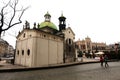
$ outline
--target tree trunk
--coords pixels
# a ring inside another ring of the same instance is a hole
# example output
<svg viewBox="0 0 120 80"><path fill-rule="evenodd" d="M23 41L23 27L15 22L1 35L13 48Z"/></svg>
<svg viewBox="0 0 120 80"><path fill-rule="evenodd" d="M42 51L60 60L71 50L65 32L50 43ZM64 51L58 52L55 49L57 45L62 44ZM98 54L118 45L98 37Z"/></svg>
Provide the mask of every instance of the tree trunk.
<svg viewBox="0 0 120 80"><path fill-rule="evenodd" d="M2 34L2 29L0 29L0 39Z"/></svg>

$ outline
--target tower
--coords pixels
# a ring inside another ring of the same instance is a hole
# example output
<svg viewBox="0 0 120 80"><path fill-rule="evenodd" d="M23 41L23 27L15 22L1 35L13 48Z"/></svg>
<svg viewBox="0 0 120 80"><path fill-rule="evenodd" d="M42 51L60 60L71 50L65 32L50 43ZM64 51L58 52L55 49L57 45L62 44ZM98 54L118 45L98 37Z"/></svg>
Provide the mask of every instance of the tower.
<svg viewBox="0 0 120 80"><path fill-rule="evenodd" d="M66 21L65 23L66 17L62 16L64 15L62 13L61 16L57 19L59 19L59 31L65 30L66 28Z"/></svg>
<svg viewBox="0 0 120 80"><path fill-rule="evenodd" d="M44 15L45 19L46 23L47 21L50 22L51 16L48 12Z"/></svg>
<svg viewBox="0 0 120 80"><path fill-rule="evenodd" d="M59 31L58 30L55 24L51 22L51 16L48 12L43 16L45 17L45 21L40 23L38 27L40 29L43 31L53 34L55 34Z"/></svg>

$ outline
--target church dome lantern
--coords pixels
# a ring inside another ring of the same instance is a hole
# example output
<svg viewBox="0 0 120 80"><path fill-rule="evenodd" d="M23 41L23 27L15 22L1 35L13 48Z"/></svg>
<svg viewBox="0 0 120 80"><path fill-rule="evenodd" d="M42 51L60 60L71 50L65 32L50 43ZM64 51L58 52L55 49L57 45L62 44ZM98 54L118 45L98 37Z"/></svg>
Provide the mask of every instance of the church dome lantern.
<svg viewBox="0 0 120 80"><path fill-rule="evenodd" d="M45 17L45 21L49 21L50 23L51 16L48 12L43 16Z"/></svg>
<svg viewBox="0 0 120 80"><path fill-rule="evenodd" d="M51 22L51 16L48 12L43 16L45 17L45 21L41 23L40 24L39 28L43 28L47 27L55 30L58 30L55 24Z"/></svg>

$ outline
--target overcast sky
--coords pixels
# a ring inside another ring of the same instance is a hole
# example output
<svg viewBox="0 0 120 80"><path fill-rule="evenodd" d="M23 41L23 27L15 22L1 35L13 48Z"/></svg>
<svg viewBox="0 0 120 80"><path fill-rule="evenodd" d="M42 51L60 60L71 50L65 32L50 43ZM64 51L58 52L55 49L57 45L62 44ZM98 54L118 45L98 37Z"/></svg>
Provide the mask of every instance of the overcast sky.
<svg viewBox="0 0 120 80"><path fill-rule="evenodd" d="M108 44L114 43L120 41L120 29L118 29L120 26L120 0L20 0L20 5L26 7L26 6L30 6L30 7L24 14L22 18L23 23L25 22L25 20L29 21L31 25L31 29L33 27L33 23L36 22L36 23L40 23L44 21L44 14L48 11L51 15L51 22L53 22L57 27L58 25L58 17L62 15L61 14L63 11L63 15L67 18L66 21L67 26L71 27L75 34L76 40L80 39L81 40L88 36L89 37L90 37L93 42L105 42ZM20 31L22 30L22 26L23 24L22 24L14 27L7 31L5 36L3 36L3 39L7 40L11 45L15 46L15 42L16 40L14 35L18 33L19 29Z"/></svg>

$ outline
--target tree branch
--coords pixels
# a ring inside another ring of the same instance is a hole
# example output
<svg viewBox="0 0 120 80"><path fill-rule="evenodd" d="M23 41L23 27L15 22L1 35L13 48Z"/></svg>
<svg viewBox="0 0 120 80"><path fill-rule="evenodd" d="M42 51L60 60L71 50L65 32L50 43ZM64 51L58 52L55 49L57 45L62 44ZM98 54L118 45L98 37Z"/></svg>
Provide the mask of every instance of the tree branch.
<svg viewBox="0 0 120 80"><path fill-rule="evenodd" d="M24 13L29 7L23 9L23 7L21 8L21 10L16 10L17 9L17 5L18 5L19 0L14 0L14 2L12 3L11 0L9 0L9 2L7 4L5 4L5 6L3 6L0 13L0 37L1 37L1 34L4 31L8 30L10 28L16 25L22 23L22 20L21 19ZM9 22L5 22L5 18L6 16L5 15L8 14L9 12L4 12L5 10L7 10L7 7L9 9L9 8L12 10L10 13L12 13L10 14L11 16L10 18L7 16L10 19L6 19L6 20L9 20ZM19 14L18 21L17 22L13 22L16 17L17 12L20 11L20 15ZM7 26L7 28L3 29L3 27L5 25ZM11 14L12 14L12 15Z"/></svg>
<svg viewBox="0 0 120 80"><path fill-rule="evenodd" d="M21 18L26 9L28 9L28 7L24 9L21 9L21 13L18 19L19 21L12 24L12 22L15 17L17 10L16 9L18 2L18 0L15 0L14 4L9 4L9 5L13 10L13 14L11 18L7 28L5 29L3 29L3 31L7 30L12 27L18 24L22 23Z"/></svg>
<svg viewBox="0 0 120 80"><path fill-rule="evenodd" d="M1 21L0 30L3 31L2 28L4 24L4 9L9 5L10 1L6 4L6 5L2 7L0 15L1 17L0 23Z"/></svg>
<svg viewBox="0 0 120 80"><path fill-rule="evenodd" d="M0 14L1 18L0 22L1 22L0 27L2 30L2 26L4 25L4 16L1 12Z"/></svg>
<svg viewBox="0 0 120 80"><path fill-rule="evenodd" d="M3 12L6 7L10 4L11 0L6 4L6 5L2 7L1 12L1 14L5 13Z"/></svg>
<svg viewBox="0 0 120 80"><path fill-rule="evenodd" d="M20 11L22 11L20 16L18 20L20 20L18 22L11 24L13 19L15 16L15 12L14 13L10 21L9 26L5 29L3 29L3 31L7 30L12 27L18 24L22 23L21 18L23 14L29 7L26 8L22 10ZM15 8L14 10L15 11Z"/></svg>

